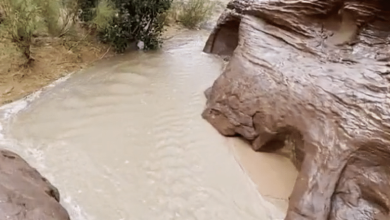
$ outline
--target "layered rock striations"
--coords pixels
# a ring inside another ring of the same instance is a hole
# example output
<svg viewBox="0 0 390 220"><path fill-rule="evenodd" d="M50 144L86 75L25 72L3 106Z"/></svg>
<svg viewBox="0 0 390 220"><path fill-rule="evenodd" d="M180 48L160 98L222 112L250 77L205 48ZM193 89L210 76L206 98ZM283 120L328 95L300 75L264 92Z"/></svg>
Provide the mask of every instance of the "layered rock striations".
<svg viewBox="0 0 390 220"><path fill-rule="evenodd" d="M272 144L276 141L283 142L292 147L292 159L300 172L290 199L286 220L351 220L390 219L390 58L390 4L384 1L334 0L269 0L265 1L245 0L233 0L222 15L207 42L203 51L226 56L231 55L230 60L222 74L206 92L207 104L202 116L222 134L228 136L239 136L249 141L256 151L275 151L280 146Z"/></svg>

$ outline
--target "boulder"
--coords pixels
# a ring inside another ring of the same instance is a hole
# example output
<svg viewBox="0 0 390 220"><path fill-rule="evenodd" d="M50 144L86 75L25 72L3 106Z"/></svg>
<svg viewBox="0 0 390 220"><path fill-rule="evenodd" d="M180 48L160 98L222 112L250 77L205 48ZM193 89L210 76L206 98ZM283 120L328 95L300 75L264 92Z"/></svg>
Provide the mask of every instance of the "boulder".
<svg viewBox="0 0 390 220"><path fill-rule="evenodd" d="M60 196L58 190L35 169L31 167L28 163L15 153L1 149L0 152L0 219L15 220L70 220L69 216L66 210L59 204Z"/></svg>
<svg viewBox="0 0 390 220"><path fill-rule="evenodd" d="M390 55L390 3L385 1L347 0L233 0L219 19L204 48L206 52L232 57L223 72L206 92L207 102L202 116L223 135L241 137L250 142L254 150L271 152L283 147L290 147L293 161L299 172L293 191L290 197L286 220L358 220L390 219Z"/></svg>

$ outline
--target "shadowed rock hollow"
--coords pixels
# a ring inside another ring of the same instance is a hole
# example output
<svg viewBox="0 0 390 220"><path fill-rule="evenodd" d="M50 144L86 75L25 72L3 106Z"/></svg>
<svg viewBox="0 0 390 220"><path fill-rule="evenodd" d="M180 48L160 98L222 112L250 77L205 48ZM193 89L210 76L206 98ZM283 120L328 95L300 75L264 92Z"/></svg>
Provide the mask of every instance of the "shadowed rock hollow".
<svg viewBox="0 0 390 220"><path fill-rule="evenodd" d="M206 92L207 104L202 116L222 134L228 136L239 136L251 142L254 150L268 152L278 150L275 141L284 143L292 151L292 159L300 172L290 199L286 220L347 220L390 219L390 102L389 98L390 50L388 44L390 40L390 4L384 1L334 0L273 0L267 1L233 0L219 19L217 25L207 41L204 51L221 55L231 55L230 60L222 74Z"/></svg>
<svg viewBox="0 0 390 220"><path fill-rule="evenodd" d="M58 190L52 185L24 160L16 154L6 150L0 150L0 219L9 220L69 220L69 216L66 210L59 203L60 196Z"/></svg>

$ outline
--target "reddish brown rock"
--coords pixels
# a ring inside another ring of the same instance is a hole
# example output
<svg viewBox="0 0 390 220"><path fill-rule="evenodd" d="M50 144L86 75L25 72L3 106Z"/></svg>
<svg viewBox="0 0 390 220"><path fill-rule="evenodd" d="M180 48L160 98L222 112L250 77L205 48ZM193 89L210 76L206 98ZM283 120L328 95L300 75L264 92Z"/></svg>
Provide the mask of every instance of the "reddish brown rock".
<svg viewBox="0 0 390 220"><path fill-rule="evenodd" d="M390 219L390 67L390 46L390 4L384 1L334 0L272 0L266 1L244 0L235 0L230 3L207 42L203 51L223 55L231 55L230 61L222 74L206 92L207 104L202 116L222 134L228 136L239 136L251 142L254 149L260 151L275 151L279 146L274 142L289 142L293 149L293 159L300 172L290 199L286 220L358 220Z"/></svg>
<svg viewBox="0 0 390 220"><path fill-rule="evenodd" d="M30 166L26 161L16 154L6 150L0 150L0 219L9 220L69 220L69 216L66 210L59 203L60 196L58 190L53 185L40 175L38 171Z"/></svg>

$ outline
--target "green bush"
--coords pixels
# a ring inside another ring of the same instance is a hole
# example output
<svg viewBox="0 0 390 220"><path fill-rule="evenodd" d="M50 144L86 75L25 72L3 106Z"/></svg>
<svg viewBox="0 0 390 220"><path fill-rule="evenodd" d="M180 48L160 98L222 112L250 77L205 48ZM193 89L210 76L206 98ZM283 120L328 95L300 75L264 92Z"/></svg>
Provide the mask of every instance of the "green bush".
<svg viewBox="0 0 390 220"><path fill-rule="evenodd" d="M162 18L167 10L170 8L172 0L113 0L116 8L118 9L117 14L113 19L111 24L103 30L99 31L99 37L103 42L112 44L118 52L123 52L127 47L130 42L142 41L144 44L144 49L157 49L161 44L161 36L165 23L165 19Z"/></svg>
<svg viewBox="0 0 390 220"><path fill-rule="evenodd" d="M178 13L177 18L178 16L178 21L186 27L191 29L195 28L203 22L204 22L208 19L209 19L215 6L215 2L214 2L210 0L187 0L189 1L177 3L179 4L175 7L177 7Z"/></svg>

